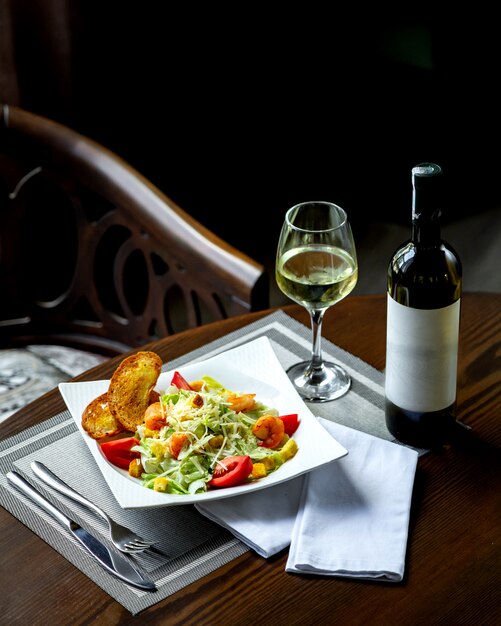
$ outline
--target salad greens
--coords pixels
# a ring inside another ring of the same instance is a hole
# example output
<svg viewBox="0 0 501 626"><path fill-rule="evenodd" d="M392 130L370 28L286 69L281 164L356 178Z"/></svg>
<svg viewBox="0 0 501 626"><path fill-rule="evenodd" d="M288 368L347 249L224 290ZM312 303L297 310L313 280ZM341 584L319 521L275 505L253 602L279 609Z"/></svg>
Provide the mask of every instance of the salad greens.
<svg viewBox="0 0 501 626"><path fill-rule="evenodd" d="M249 457L257 471L248 476L250 480L265 476L293 457L298 446L280 426L277 442L264 438L262 431L255 428L256 422L272 427L280 419L278 411L255 400L254 394L236 394L209 376L205 376L191 389L178 388L172 383L161 397L154 419L149 419L147 410L145 423L137 427L136 436L140 443L131 448L133 452L139 452L143 470L141 477L144 486L159 491L178 494L194 494L204 492L211 488L210 480L233 458Z"/></svg>

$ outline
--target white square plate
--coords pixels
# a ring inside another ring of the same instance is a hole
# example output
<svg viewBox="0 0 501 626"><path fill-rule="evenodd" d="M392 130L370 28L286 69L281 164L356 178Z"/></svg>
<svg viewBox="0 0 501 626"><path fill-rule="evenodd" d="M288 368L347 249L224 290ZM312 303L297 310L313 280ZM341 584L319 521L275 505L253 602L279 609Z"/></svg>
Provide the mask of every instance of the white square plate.
<svg viewBox="0 0 501 626"><path fill-rule="evenodd" d="M89 401L108 390L109 380L59 384L59 389L73 418L97 464L118 503L125 509L144 508L200 503L246 493L269 487L293 478L345 456L347 452L321 425L297 393L277 358L269 340L264 336L208 359L177 368L186 380L196 380L205 375L212 376L227 388L235 392L256 394L256 398L268 406L276 408L280 414L298 413L300 424L294 436L299 448L295 456L270 475L257 481L235 487L213 490L201 494L185 495L159 493L142 486L139 480L129 476L127 472L110 464L101 452L98 442L89 436L81 427L81 417ZM170 383L174 370L160 374L156 387L162 393Z"/></svg>

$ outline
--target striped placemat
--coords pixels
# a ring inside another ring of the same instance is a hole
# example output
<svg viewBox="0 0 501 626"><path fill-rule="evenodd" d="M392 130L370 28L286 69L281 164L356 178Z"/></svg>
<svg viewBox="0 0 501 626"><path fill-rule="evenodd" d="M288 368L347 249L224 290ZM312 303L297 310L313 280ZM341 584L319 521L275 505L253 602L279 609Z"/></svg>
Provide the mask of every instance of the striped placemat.
<svg viewBox="0 0 501 626"><path fill-rule="evenodd" d="M249 548L228 532L198 513L192 505L166 507L153 510L123 510L115 500L80 435L67 410L0 443L0 504L67 559L133 614L138 613L246 552ZM145 553L132 557L157 585L158 592L144 592L126 585L106 572L74 542L65 529L8 483L5 474L14 468L68 515L114 550L108 538L106 523L80 505L44 486L31 471L30 464L33 460L41 461L76 490L99 505L113 518L144 536L157 540L160 553ZM314 414L388 440L394 440L386 428L384 418L384 390L383 373L324 339L323 350L325 357L344 366L352 376L352 387L349 393L334 402L314 404ZM267 336L285 370L299 360L308 359L311 349L311 330L282 312L278 311L167 364L170 370L187 363L202 360L261 336ZM91 474L92 482L86 479Z"/></svg>

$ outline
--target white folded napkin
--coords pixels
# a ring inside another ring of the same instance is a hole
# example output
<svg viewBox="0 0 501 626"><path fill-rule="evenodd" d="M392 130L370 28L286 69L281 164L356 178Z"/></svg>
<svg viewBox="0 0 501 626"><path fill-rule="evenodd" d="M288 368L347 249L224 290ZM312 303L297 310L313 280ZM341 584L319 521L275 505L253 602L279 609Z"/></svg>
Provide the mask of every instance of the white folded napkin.
<svg viewBox="0 0 501 626"><path fill-rule="evenodd" d="M411 499L418 454L412 449L318 418L331 435L349 451L347 456L298 478L260 491L196 506L200 512L226 528L261 555L267 558L291 544L285 571L293 573L330 575L398 581L403 579Z"/></svg>
<svg viewBox="0 0 501 626"><path fill-rule="evenodd" d="M214 501L206 504L195 503L195 507L204 515L227 529L262 556L269 557L290 545L291 536L297 514L305 475L299 477L266 489L262 489L252 493Z"/></svg>
<svg viewBox="0 0 501 626"><path fill-rule="evenodd" d="M322 420L324 426L349 452L347 456L330 465L311 472L306 478L294 527L286 568L287 572L355 577L398 582L403 578L412 492L418 455L415 450L336 424Z"/></svg>

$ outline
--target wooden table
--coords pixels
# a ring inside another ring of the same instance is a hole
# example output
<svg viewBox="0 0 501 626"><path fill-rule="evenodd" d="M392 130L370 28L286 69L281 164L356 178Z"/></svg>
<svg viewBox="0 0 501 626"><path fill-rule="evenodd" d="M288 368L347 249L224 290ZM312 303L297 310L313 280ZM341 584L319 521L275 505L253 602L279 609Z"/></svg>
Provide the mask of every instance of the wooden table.
<svg viewBox="0 0 501 626"><path fill-rule="evenodd" d="M143 624L178 624L215 625L268 624L286 625L301 624L501 624L501 517L500 494L501 392L501 294L466 294L463 300L461 330L458 398L460 419L473 429L464 437L440 451L427 454L419 459L413 498L405 579L400 584L346 580L339 578L285 574L286 553L267 560L250 551L133 618L126 610L4 509L0 509L0 552L1 556L0 623L8 614L9 624ZM386 304L384 296L350 296L325 315L324 336L382 370L385 364L385 332ZM165 339L150 345L166 362L269 313L265 311L212 324ZM66 408L56 389L39 402L27 406L0 426L0 438L7 437ZM83 375L76 380L108 378L120 359L114 359ZM298 320L308 323L306 313L293 305L283 310Z"/></svg>

